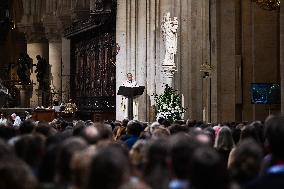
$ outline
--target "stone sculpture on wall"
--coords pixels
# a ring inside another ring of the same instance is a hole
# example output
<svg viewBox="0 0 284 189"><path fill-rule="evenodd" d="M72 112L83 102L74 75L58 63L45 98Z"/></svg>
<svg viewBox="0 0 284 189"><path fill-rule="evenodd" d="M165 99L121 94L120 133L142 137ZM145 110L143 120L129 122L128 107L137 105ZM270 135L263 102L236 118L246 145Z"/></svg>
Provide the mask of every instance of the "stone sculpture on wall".
<svg viewBox="0 0 284 189"><path fill-rule="evenodd" d="M30 77L31 73L32 65L32 60L29 56L29 55L25 53L21 53L19 59L18 58L17 74L20 80L21 84L26 85L32 84L31 83Z"/></svg>
<svg viewBox="0 0 284 189"><path fill-rule="evenodd" d="M173 85L171 83L173 76L176 71L175 59L175 55L177 51L177 36L178 22L177 17L175 17L172 19L170 18L170 14L168 11L163 18L162 24L161 26L165 48L166 51L164 60L162 65L164 73L166 78L169 78L169 81L165 84L168 84L169 86Z"/></svg>

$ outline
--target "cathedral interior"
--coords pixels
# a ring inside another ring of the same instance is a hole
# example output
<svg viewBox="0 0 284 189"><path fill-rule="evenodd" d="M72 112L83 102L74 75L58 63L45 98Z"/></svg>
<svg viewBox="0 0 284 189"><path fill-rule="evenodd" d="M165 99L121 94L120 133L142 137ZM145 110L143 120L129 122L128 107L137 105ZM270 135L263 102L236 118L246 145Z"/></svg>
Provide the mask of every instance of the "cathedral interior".
<svg viewBox="0 0 284 189"><path fill-rule="evenodd" d="M165 78L162 66L165 52L161 25L165 14L169 13L178 20L177 39L177 49L175 57L176 70L172 79L172 85L182 97L183 103L187 110L183 118L211 122L215 122L264 120L269 114L284 111L284 5L275 0L275 5L263 4L257 0L6 0L0 2L0 105L2 109L17 108L34 109L41 106L46 107L70 101L76 102L80 118L97 120L106 119L123 119L122 98L117 93L119 87L126 79L126 73L132 73L138 84L145 87L145 92L137 99L138 107L136 118L143 121L155 121L154 101L153 94L160 94L165 87ZM270 90L266 100L254 94L255 90L260 93L268 87Z"/></svg>

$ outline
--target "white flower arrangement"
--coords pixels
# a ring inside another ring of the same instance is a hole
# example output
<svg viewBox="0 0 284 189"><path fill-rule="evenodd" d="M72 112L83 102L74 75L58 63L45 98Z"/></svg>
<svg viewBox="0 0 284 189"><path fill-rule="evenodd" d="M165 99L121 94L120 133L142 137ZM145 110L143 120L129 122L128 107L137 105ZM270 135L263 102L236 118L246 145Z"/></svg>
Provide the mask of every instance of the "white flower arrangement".
<svg viewBox="0 0 284 189"><path fill-rule="evenodd" d="M162 117L170 121L171 122L181 119L182 116L186 110L182 105L181 97L177 94L176 95L176 90L173 89L167 85L166 86L166 87L163 94L159 95L154 95L155 102L156 106L156 110L157 118Z"/></svg>

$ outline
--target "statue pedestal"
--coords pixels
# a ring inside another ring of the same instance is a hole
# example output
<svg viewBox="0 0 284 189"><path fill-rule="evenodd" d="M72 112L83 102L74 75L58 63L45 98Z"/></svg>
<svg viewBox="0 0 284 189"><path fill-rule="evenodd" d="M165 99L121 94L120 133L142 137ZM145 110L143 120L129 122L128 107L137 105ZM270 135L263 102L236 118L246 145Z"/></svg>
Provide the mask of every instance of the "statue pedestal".
<svg viewBox="0 0 284 189"><path fill-rule="evenodd" d="M20 93L20 107L26 107L24 108L30 107L30 100L32 93L32 86L30 85L14 85L19 89Z"/></svg>

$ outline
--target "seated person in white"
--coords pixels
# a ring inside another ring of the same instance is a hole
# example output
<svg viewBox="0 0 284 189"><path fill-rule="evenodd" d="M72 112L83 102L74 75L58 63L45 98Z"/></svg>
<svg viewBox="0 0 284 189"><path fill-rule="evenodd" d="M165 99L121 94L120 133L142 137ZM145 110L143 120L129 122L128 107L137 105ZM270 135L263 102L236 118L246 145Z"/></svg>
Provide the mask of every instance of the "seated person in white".
<svg viewBox="0 0 284 189"><path fill-rule="evenodd" d="M127 73L127 79L122 85L122 86L129 87L138 87L137 83L133 78L133 77L132 73Z"/></svg>
<svg viewBox="0 0 284 189"><path fill-rule="evenodd" d="M22 121L21 122L21 118L14 113L11 115L11 116L13 123L13 127L19 127Z"/></svg>
<svg viewBox="0 0 284 189"><path fill-rule="evenodd" d="M1 113L0 120L0 125L1 125L7 126L7 122L8 123L6 118L5 117L3 113Z"/></svg>

